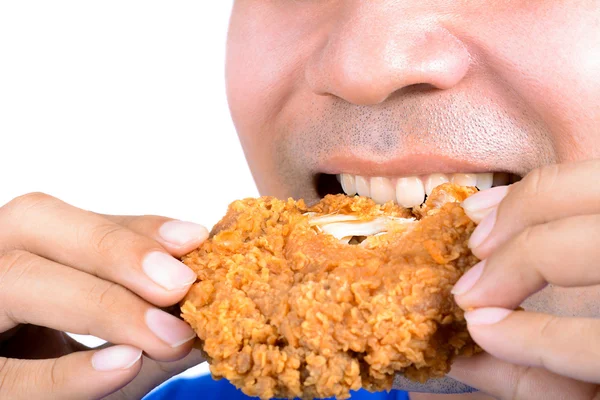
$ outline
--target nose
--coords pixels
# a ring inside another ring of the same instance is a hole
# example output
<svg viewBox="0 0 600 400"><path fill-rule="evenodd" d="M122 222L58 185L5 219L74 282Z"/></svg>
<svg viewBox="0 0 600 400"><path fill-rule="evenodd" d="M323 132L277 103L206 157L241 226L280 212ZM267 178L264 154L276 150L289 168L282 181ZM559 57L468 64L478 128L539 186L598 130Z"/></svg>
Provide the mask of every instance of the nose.
<svg viewBox="0 0 600 400"><path fill-rule="evenodd" d="M306 79L313 92L322 95L334 95L348 102L360 105L380 104L398 90L414 85L424 85L442 90L451 88L458 84L468 72L471 58L466 46L453 34L430 18L416 16L412 17L401 11L376 6L377 2L369 2L345 0L347 6L330 27L326 36L309 59L306 69Z"/></svg>

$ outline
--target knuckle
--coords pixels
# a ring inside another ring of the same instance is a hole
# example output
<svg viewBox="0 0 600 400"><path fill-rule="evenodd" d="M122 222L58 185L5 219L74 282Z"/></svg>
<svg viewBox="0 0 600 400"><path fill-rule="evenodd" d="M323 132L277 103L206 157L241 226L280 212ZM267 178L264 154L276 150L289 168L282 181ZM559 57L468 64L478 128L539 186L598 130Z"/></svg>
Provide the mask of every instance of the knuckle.
<svg viewBox="0 0 600 400"><path fill-rule="evenodd" d="M19 264L20 260L27 257L29 253L25 251L21 250L12 250L0 255L0 277L5 274Z"/></svg>
<svg viewBox="0 0 600 400"><path fill-rule="evenodd" d="M530 278L526 280L533 283L537 286L546 283L562 281L566 276L564 268L561 268L560 260L562 256L560 253L561 249L549 247L548 243L555 240L555 223L542 223L537 225L533 225L526 228L517 236L515 246L510 249L520 272L521 279Z"/></svg>
<svg viewBox="0 0 600 400"><path fill-rule="evenodd" d="M9 360L6 358L0 357L0 393L4 393L8 392L8 390L7 386L10 382L10 379L8 379L10 368Z"/></svg>
<svg viewBox="0 0 600 400"><path fill-rule="evenodd" d="M26 387L23 387L23 381L29 384L33 384L32 377L24 366L25 360L9 359L0 357L0 395L7 394L7 398L11 398L11 396L21 396Z"/></svg>
<svg viewBox="0 0 600 400"><path fill-rule="evenodd" d="M41 192L32 192L15 198L1 208L10 215L21 215L26 213L32 209L39 207L44 207L50 204L55 204L58 200L52 196Z"/></svg>
<svg viewBox="0 0 600 400"><path fill-rule="evenodd" d="M537 225L529 226L524 229L518 234L513 242L512 250L513 254L518 254L520 265L531 265L531 254L532 256L531 248L533 241L534 241L539 229Z"/></svg>
<svg viewBox="0 0 600 400"><path fill-rule="evenodd" d="M529 381L531 378L532 368L528 366L520 366L517 371L515 381L511 395L506 397L515 400L527 398L530 393L530 386Z"/></svg>
<svg viewBox="0 0 600 400"><path fill-rule="evenodd" d="M1 287L9 285L15 285L35 264L38 259L38 257L31 253L20 250L12 250L4 254L0 255L0 293L4 292Z"/></svg>
<svg viewBox="0 0 600 400"><path fill-rule="evenodd" d="M542 343L541 349L546 349L554 347L554 342L556 338L556 333L558 328L560 331L561 318L554 315L546 315L545 319L542 323L539 328L539 332L536 339ZM547 355L547 351L541 350L537 356L538 365L544 368L548 368Z"/></svg>
<svg viewBox="0 0 600 400"><path fill-rule="evenodd" d="M547 256L546 252L539 248L540 238L546 237L545 232L547 228L546 224L529 226L522 230L507 249L517 268L513 268L518 276L519 282L527 282L536 286L542 281L545 281L545 277L539 267L543 265Z"/></svg>
<svg viewBox="0 0 600 400"><path fill-rule="evenodd" d="M560 320L558 316L547 314L541 326L540 324L538 337L544 340L552 340L555 336L556 330L556 325Z"/></svg>
<svg viewBox="0 0 600 400"><path fill-rule="evenodd" d="M132 261L131 258L135 258L135 261L140 260L143 255L153 247L148 244L148 240L124 227L113 223L107 223L98 225L91 230L86 239L91 247L93 252L103 258L109 258L113 259L118 256L122 261L124 257Z"/></svg>
<svg viewBox="0 0 600 400"><path fill-rule="evenodd" d="M130 241L127 237L126 229L119 225L109 223L98 225L92 229L89 235L89 242L94 252L100 255L106 255L120 249L124 243L128 243Z"/></svg>
<svg viewBox="0 0 600 400"><path fill-rule="evenodd" d="M22 376L23 382L32 393L44 392L49 393L55 393L59 387L61 377L60 376L60 371L56 370L57 359L52 359L48 360L38 360L26 362L28 364L22 364L19 376Z"/></svg>
<svg viewBox="0 0 600 400"><path fill-rule="evenodd" d="M525 177L522 182L522 185L525 195L530 196L534 196L551 192L556 189L557 180L560 174L560 166L556 164L548 165L533 170L528 174Z"/></svg>
<svg viewBox="0 0 600 400"><path fill-rule="evenodd" d="M123 296L127 295L127 290L121 286L115 283L107 281L100 281L92 286L87 294L85 299L89 309L99 309L103 315L123 312L122 304L127 304L127 302L123 302Z"/></svg>
<svg viewBox="0 0 600 400"><path fill-rule="evenodd" d="M27 274L33 265L35 256L24 251L17 250L13 250L4 254L0 255L0 319L7 319L11 322L18 322L13 315L13 307L19 303L15 298L14 293L19 292L18 285L23 276Z"/></svg>
<svg viewBox="0 0 600 400"><path fill-rule="evenodd" d="M521 252L525 255L529 253L528 250L537 237L541 232L540 231L542 225L531 225L533 226L528 226L519 233L516 238L518 249Z"/></svg>
<svg viewBox="0 0 600 400"><path fill-rule="evenodd" d="M534 225L530 225L526 227L516 236L517 248L519 256L526 258L520 260L526 263L531 263L535 261L540 262L539 257L543 257L546 253L540 247L546 243L543 241L549 237L551 226L546 223L541 223Z"/></svg>
<svg viewBox="0 0 600 400"><path fill-rule="evenodd" d="M65 378L64 380L64 375L63 370L59 367L59 363L60 359L54 359L48 360L49 366L49 392L54 393L58 391L64 384Z"/></svg>

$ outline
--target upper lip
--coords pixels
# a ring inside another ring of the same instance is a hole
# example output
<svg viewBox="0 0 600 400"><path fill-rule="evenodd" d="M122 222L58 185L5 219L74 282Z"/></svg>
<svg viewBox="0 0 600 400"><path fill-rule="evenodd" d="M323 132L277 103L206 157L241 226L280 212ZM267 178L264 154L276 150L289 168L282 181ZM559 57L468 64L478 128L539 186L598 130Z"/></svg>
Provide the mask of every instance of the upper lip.
<svg viewBox="0 0 600 400"><path fill-rule="evenodd" d="M355 175L368 176L397 177L425 175L436 173L468 173L501 172L517 173L499 165L490 165L478 162L458 159L442 155L430 154L407 154L393 158L379 159L372 157L362 157L354 155L337 153L330 156L320 162L319 168L321 172L334 175L344 173Z"/></svg>

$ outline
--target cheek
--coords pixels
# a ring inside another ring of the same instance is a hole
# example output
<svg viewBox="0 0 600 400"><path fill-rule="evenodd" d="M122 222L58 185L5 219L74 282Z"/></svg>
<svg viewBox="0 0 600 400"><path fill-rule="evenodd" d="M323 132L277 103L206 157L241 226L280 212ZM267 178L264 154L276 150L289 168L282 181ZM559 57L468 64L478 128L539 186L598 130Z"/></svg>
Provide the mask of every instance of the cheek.
<svg viewBox="0 0 600 400"><path fill-rule="evenodd" d="M303 65L319 37L318 30L314 27L324 18L317 15L310 15L311 7L298 7L298 3L292 1L270 0L235 0L228 37L226 68L227 96L233 121L256 184L261 194L280 196L290 195L284 188L290 185L290 180L283 176L277 163L281 142L279 138L289 126L289 119L284 116L292 104L302 103L291 99L305 94Z"/></svg>
<svg viewBox="0 0 600 400"><path fill-rule="evenodd" d="M260 148L265 148L263 139L267 136L271 139L276 133L274 127L282 107L304 79L302 66L306 55L309 51L311 26L308 15L284 13L283 7L275 5L270 0L259 6L257 1L236 1L232 14L228 39L226 67L227 91L229 104L233 119L243 144L249 150L261 143Z"/></svg>
<svg viewBox="0 0 600 400"><path fill-rule="evenodd" d="M569 3L561 1L551 2L542 2L523 13L514 13L502 17L507 23L498 25L502 31L489 33L491 59L489 63L498 75L524 99L543 120L552 134L555 147L561 161L597 157L600 153L600 136L596 132L600 116L600 4L596 0Z"/></svg>

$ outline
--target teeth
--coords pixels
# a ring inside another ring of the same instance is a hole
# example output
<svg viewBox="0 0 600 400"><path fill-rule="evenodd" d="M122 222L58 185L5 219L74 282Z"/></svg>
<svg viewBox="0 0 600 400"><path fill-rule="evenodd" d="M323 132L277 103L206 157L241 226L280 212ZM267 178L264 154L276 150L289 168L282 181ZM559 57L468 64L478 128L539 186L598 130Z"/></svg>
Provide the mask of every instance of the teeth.
<svg viewBox="0 0 600 400"><path fill-rule="evenodd" d="M394 201L405 208L410 208L420 205L424 200L426 194L430 195L434 188L449 181L462 186L475 186L480 190L485 190L495 186L511 184L511 175L506 173L460 173L450 174L436 173L420 177L416 176L396 178L355 176L348 174L340 174L338 178L346 195L356 195L370 197L379 204L384 204L390 201Z"/></svg>
<svg viewBox="0 0 600 400"><path fill-rule="evenodd" d="M425 189L422 180L417 177L408 177L404 178L399 178L396 184L396 199L398 204L406 208L414 207L423 203L425 196Z"/></svg>
<svg viewBox="0 0 600 400"><path fill-rule="evenodd" d="M356 187L355 178L353 175L347 174L341 174L341 176L339 175L340 182L344 191L347 195L352 196L356 194L357 192Z"/></svg>
<svg viewBox="0 0 600 400"><path fill-rule="evenodd" d="M371 197L370 196L370 190L369 179L361 176L356 176L355 181L356 192L361 196Z"/></svg>
<svg viewBox="0 0 600 400"><path fill-rule="evenodd" d="M476 186L477 181L477 177L476 174L475 174L456 173L458 174L453 174L452 177L451 182L461 186Z"/></svg>
<svg viewBox="0 0 600 400"><path fill-rule="evenodd" d="M425 190L427 195L430 195L434 188L444 183L450 182L449 181L449 177L445 174L435 173L437 174L432 174L427 177L424 181Z"/></svg>
<svg viewBox="0 0 600 400"><path fill-rule="evenodd" d="M372 199L379 204L384 204L390 201L394 201L396 197L396 190L391 180L387 178L377 177L373 177L370 181L370 190Z"/></svg>
<svg viewBox="0 0 600 400"><path fill-rule="evenodd" d="M492 173L480 173L475 175L477 175L477 180L476 187L480 190L486 190L491 188L493 184L494 174Z"/></svg>

